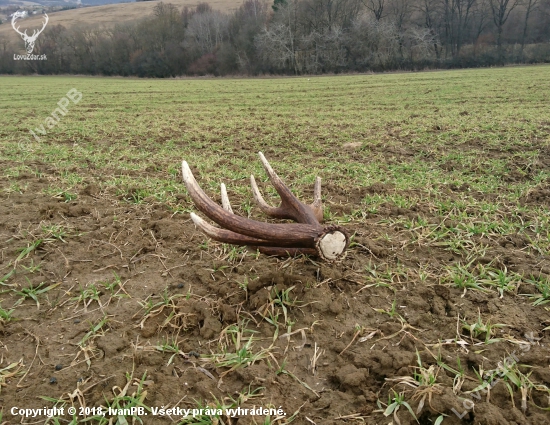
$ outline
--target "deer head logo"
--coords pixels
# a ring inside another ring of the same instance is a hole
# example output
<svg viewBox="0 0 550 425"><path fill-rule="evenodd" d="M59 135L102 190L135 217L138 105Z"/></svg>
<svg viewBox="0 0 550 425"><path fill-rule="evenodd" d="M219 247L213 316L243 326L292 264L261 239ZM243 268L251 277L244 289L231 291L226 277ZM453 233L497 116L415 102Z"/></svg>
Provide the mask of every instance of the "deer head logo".
<svg viewBox="0 0 550 425"><path fill-rule="evenodd" d="M32 36L27 35L27 29L23 32L19 31L19 26L17 27L15 26L16 20L24 16L25 16L22 12L17 12L13 14L12 22L12 26L16 32L20 35L25 42L25 48L28 54L30 54L34 51L35 42L39 34L43 32L49 20L48 14L44 14L45 20L41 29L39 30L33 30Z"/></svg>

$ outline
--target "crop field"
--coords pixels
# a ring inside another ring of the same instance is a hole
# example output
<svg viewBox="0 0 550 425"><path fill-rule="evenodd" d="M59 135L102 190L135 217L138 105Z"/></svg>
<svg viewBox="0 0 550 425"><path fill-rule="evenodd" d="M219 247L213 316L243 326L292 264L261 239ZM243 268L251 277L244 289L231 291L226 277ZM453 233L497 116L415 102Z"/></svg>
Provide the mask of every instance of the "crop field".
<svg viewBox="0 0 550 425"><path fill-rule="evenodd" d="M459 71L304 78L147 80L71 77L0 77L0 424L138 424L420 424L541 425L550 423L550 66ZM303 202L312 202L314 177L321 176L325 223L342 225L353 237L345 259L333 265L313 257L277 258L211 240L194 227L189 214L197 211L182 181L181 160L188 162L199 184L211 198L220 203L220 183L226 183L234 213L266 222L282 222L264 216L254 204L249 178L252 173L269 204L280 202L257 157L261 150L282 179ZM18 409L62 408L46 418L44 409L33 417ZM54 112L61 100L67 113Z"/></svg>

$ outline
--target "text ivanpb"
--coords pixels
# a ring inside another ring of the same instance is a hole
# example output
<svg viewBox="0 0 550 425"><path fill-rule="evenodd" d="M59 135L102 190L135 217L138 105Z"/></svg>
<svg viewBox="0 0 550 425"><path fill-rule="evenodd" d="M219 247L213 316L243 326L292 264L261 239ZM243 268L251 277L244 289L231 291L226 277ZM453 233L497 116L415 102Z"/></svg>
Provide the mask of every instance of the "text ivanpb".
<svg viewBox="0 0 550 425"><path fill-rule="evenodd" d="M59 122L61 118L60 116L65 116L68 111L67 107L68 107L70 103L69 98L76 105L82 98L82 93L78 91L74 88L73 88L57 103L58 107L51 114L51 115L46 118L43 124L33 130L29 130L31 134L36 140L40 142L40 137L35 133L40 133L43 137L47 132L45 126L49 129L51 129L56 126Z"/></svg>

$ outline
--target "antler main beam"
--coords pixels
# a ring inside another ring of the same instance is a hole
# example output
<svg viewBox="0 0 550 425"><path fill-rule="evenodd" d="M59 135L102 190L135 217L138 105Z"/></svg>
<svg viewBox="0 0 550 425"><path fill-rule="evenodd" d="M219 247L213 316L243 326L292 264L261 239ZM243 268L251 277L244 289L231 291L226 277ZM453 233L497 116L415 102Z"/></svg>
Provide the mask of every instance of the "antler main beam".
<svg viewBox="0 0 550 425"><path fill-rule="evenodd" d="M223 228L218 228L209 224L192 212L191 219L203 232L213 239L226 243L258 247L260 251L267 254L280 256L302 254L316 255L328 261L336 261L343 258L350 239L344 229L338 226L322 226L321 180L317 176L314 188L314 202L308 206L297 199L274 171L262 153L259 152L260 159L271 181L282 200L280 207L272 207L265 202L252 175L251 184L255 200L262 211L273 218L292 219L298 223L279 224L265 223L235 215L232 210L224 183L221 184L222 207L210 199L198 185L186 161L182 161L182 175L188 191L198 209Z"/></svg>

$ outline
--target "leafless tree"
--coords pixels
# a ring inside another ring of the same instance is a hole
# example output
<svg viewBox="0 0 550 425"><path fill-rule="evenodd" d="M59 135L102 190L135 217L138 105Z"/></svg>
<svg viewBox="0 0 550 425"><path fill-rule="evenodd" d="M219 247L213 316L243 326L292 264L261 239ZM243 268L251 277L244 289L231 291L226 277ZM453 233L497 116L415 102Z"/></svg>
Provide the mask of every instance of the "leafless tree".
<svg viewBox="0 0 550 425"><path fill-rule="evenodd" d="M475 4L476 0L441 0L441 5L443 12L444 29L443 42L446 51L446 55L450 55L454 57L458 55L464 39L464 34L467 30L469 22L470 14L473 5Z"/></svg>
<svg viewBox="0 0 550 425"><path fill-rule="evenodd" d="M365 6L368 10L372 12L376 20L379 21L385 16L384 13L385 0L363 0L363 2Z"/></svg>
<svg viewBox="0 0 550 425"><path fill-rule="evenodd" d="M216 47L220 45L228 33L229 19L227 15L217 11L211 11L204 13L198 13L193 15L190 20L187 29L187 36L190 42L192 42L198 47L201 54L212 53Z"/></svg>
<svg viewBox="0 0 550 425"><path fill-rule="evenodd" d="M302 38L301 48L297 55L298 67L308 72L313 73L323 72L336 70L346 66L346 50L347 34L341 27L333 27L331 32L320 33L314 32L307 35Z"/></svg>
<svg viewBox="0 0 550 425"><path fill-rule="evenodd" d="M6 36L0 36L0 43L1 51L2 53L6 53L8 49L7 48L10 43L9 42Z"/></svg>
<svg viewBox="0 0 550 425"><path fill-rule="evenodd" d="M470 19L472 15L473 7L477 0L454 0L456 5L457 13L457 17L456 28L455 51L457 55L459 54L467 32L470 24Z"/></svg>
<svg viewBox="0 0 550 425"><path fill-rule="evenodd" d="M396 27L399 34L399 54L402 59L403 57L403 46L404 40L403 40L406 29L406 24L409 20L410 23L410 16L412 11L411 4L410 0L391 0L389 6L390 11L388 15L390 19L394 22Z"/></svg>
<svg viewBox="0 0 550 425"><path fill-rule="evenodd" d="M503 63L502 35L504 25L507 21L509 17L511 12L519 5L521 0L489 0L490 5L494 23L497 29L497 51L498 55L499 63Z"/></svg>
<svg viewBox="0 0 550 425"><path fill-rule="evenodd" d="M363 14L358 16L354 23L351 33L350 49L353 53L355 62L360 66L366 66L379 69L386 69L391 68L391 64L396 61L399 56L400 36L394 23L389 21L377 20L369 14Z"/></svg>
<svg viewBox="0 0 550 425"><path fill-rule="evenodd" d="M396 26L400 31L404 29L406 21L409 19L412 11L412 2L409 0L392 0L389 8L390 10L389 15L394 22Z"/></svg>
<svg viewBox="0 0 550 425"><path fill-rule="evenodd" d="M420 0L415 4L416 9L420 12L424 26L429 29L432 35L436 40L436 35L438 31L437 24L437 17L438 13L437 6L437 0ZM437 59L440 59L441 52L438 44L434 44L434 49Z"/></svg>
<svg viewBox="0 0 550 425"><path fill-rule="evenodd" d="M479 0L474 4L473 21L473 35L472 39L474 44L474 56L476 52L475 47L481 34L485 31L490 21L491 14L489 0Z"/></svg>
<svg viewBox="0 0 550 425"><path fill-rule="evenodd" d="M528 24L529 18L531 14L536 8L538 6L539 0L525 0L525 14L523 30L521 41L520 60L523 61L524 59L524 48L528 30Z"/></svg>
<svg viewBox="0 0 550 425"><path fill-rule="evenodd" d="M435 55L434 46L438 46L438 41L437 39L428 28L413 27L413 28L408 29L405 35L406 43L409 49L409 57L411 62L428 60Z"/></svg>
<svg viewBox="0 0 550 425"><path fill-rule="evenodd" d="M298 45L298 5L295 0L291 0L287 3L279 7L277 12L269 26L265 26L259 35L255 39L256 45L264 62L280 70L291 69L296 75L298 72L298 64L296 60L296 52Z"/></svg>
<svg viewBox="0 0 550 425"><path fill-rule="evenodd" d="M256 50L254 42L254 37L260 33L265 26L271 14L271 8L264 0L245 0L242 4L235 12L230 21L229 36L235 51L235 61L240 71L244 73L253 73L256 66Z"/></svg>
<svg viewBox="0 0 550 425"><path fill-rule="evenodd" d="M295 42L291 27L282 23L276 23L265 29L256 37L256 42L258 49L262 55L265 62L270 63L277 69L282 70L289 68L298 73L296 57Z"/></svg>
<svg viewBox="0 0 550 425"><path fill-rule="evenodd" d="M353 20L360 11L361 3L359 0L309 0L301 2L298 10L300 25L307 33L314 31L319 33L330 32L336 27L346 29L350 27Z"/></svg>

